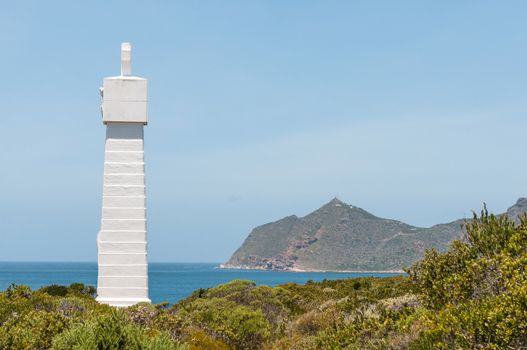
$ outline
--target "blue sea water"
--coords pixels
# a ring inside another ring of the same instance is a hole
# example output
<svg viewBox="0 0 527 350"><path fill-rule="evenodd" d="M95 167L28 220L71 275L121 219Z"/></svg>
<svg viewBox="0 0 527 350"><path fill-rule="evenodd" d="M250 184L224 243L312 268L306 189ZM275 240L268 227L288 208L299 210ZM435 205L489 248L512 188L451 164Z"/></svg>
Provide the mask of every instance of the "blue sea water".
<svg viewBox="0 0 527 350"><path fill-rule="evenodd" d="M352 277L363 277L370 276L383 277L395 275L388 273L348 273L326 272L286 272L270 271L223 269L218 268L219 264L211 263L149 263L149 291L152 302L157 303L164 301L174 303L188 296L194 291L200 288L207 288L236 279L253 280L259 285L267 285L272 286L292 282L302 284L309 280L318 281L325 279L340 279ZM12 283L29 285L33 289L52 284L68 285L75 282L96 286L97 276L97 263L61 262L0 262L0 290L4 290Z"/></svg>

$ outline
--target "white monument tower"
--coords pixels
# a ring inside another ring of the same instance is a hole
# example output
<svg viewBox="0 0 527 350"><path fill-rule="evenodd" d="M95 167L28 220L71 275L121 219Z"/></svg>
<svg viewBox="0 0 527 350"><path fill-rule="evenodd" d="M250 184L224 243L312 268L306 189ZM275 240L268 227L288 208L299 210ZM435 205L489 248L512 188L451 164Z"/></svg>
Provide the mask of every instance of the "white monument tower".
<svg viewBox="0 0 527 350"><path fill-rule="evenodd" d="M145 175L143 126L147 124L147 79L131 76L131 44L123 43L121 47L121 76L105 78L101 91L102 99L102 118L106 128L103 195L101 229L97 237L98 253L98 275L97 298L99 302L117 306L128 306L141 302L150 302L148 295L148 284Z"/></svg>

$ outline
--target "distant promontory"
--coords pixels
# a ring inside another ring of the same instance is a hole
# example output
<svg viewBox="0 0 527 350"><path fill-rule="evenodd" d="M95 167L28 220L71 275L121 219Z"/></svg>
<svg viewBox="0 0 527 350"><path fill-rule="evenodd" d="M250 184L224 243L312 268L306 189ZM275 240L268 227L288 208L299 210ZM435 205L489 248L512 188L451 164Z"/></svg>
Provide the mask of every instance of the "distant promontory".
<svg viewBox="0 0 527 350"><path fill-rule="evenodd" d="M427 248L434 248L440 251L445 251L452 240L462 238L465 219L460 219L455 221L426 228L413 226L399 221L377 217L362 209L335 198L317 210L303 217L288 216L280 220L257 227L250 233L241 246L222 267L227 268L293 271L399 271L420 259ZM527 211L527 198L520 198L505 214L515 219L522 213Z"/></svg>

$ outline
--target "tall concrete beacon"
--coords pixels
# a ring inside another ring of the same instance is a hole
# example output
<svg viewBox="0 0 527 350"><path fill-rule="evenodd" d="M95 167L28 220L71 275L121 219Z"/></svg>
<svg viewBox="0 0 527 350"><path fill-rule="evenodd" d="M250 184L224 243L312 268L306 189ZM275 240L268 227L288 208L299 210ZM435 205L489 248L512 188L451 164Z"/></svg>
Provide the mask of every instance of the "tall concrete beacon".
<svg viewBox="0 0 527 350"><path fill-rule="evenodd" d="M148 291L147 238L144 144L143 128L147 123L147 79L131 76L131 44L123 43L121 47L121 76L105 78L101 89L102 103L102 119L106 129L102 210L101 229L97 237L98 255L98 270L97 301L115 306L124 307L133 305L140 302L150 302Z"/></svg>

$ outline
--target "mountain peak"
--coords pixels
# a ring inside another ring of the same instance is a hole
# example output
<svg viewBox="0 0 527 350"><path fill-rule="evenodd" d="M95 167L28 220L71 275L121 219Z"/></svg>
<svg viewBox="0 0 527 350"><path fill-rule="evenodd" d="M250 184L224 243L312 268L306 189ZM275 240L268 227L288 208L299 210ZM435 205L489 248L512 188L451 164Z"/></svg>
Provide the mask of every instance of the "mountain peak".
<svg viewBox="0 0 527 350"><path fill-rule="evenodd" d="M327 204L328 205L347 205L347 204L336 197L334 197L334 198L330 200Z"/></svg>
<svg viewBox="0 0 527 350"><path fill-rule="evenodd" d="M526 209L527 207L527 198L523 197L520 197L516 202L515 204L508 208L508 211L512 211L520 209Z"/></svg>
<svg viewBox="0 0 527 350"><path fill-rule="evenodd" d="M520 197L514 205L509 208L508 209L506 213L507 215L518 223L519 221L519 216L527 212L527 198L523 197Z"/></svg>

